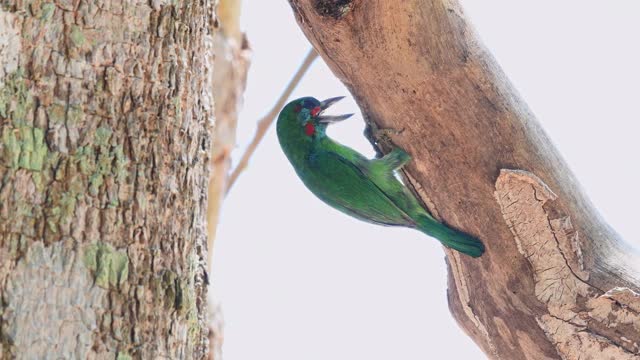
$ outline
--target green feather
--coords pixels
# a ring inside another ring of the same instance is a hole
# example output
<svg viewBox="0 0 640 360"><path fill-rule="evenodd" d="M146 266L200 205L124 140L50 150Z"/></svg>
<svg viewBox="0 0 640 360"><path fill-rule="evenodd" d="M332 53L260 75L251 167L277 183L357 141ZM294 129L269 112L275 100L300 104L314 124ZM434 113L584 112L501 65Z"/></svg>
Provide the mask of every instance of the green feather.
<svg viewBox="0 0 640 360"><path fill-rule="evenodd" d="M414 228L441 241L446 246L474 257L480 257L484 251L484 245L472 236L448 227L434 219L421 205L415 197L394 175L394 171L406 164L411 158L403 149L396 149L379 159L369 160L354 150L334 141L326 135L326 124L320 112L313 111L324 104L315 99L307 97L292 101L281 111L277 123L277 133L282 149L302 181L316 196L329 205L347 214L364 221L387 226L401 226Z"/></svg>

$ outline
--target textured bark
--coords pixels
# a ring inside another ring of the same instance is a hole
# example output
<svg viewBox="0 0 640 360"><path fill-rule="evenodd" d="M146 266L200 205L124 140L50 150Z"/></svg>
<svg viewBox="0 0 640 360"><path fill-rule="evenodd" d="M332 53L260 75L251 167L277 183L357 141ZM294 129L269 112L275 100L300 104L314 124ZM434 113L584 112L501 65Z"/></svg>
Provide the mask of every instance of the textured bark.
<svg viewBox="0 0 640 360"><path fill-rule="evenodd" d="M212 1L61 0L53 2L39 1L2 1L0 18L0 358L148 359L153 358L202 359L206 352L206 196L212 118L211 73L214 12Z"/></svg>
<svg viewBox="0 0 640 360"><path fill-rule="evenodd" d="M448 250L449 280L448 297L452 313L466 333L492 358L500 359L631 359L640 356L640 297L640 257L605 223L584 194L573 175L529 110L471 28L458 2L447 0L372 1L356 0L289 0L299 25L335 74L344 82L358 102L371 127L403 130L377 142L382 151L389 151L391 143L408 151L414 159L405 170L406 178L434 214L450 225L479 237L487 246L487 253L478 260Z"/></svg>

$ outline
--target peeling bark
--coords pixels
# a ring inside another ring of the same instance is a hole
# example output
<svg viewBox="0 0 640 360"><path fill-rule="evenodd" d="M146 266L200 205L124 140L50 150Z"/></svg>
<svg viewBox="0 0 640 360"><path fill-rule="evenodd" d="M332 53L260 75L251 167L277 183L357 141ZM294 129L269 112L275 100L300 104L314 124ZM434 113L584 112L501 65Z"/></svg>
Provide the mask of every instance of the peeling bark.
<svg viewBox="0 0 640 360"><path fill-rule="evenodd" d="M637 297L640 287L640 257L606 224L585 195L562 158L467 21L459 3L450 0L368 1L340 1L290 0L296 19L306 35L331 69L352 92L372 129L387 128L402 130L374 143L383 153L398 145L410 153L414 159L405 170L406 179L430 210L446 223L480 238L487 246L487 253L477 260L446 250L449 276L448 297L452 313L461 326L492 359L561 359L639 358Z"/></svg>
<svg viewBox="0 0 640 360"><path fill-rule="evenodd" d="M214 2L124 1L60 1L2 1L0 14L0 358L30 359L34 358L131 359L166 358L202 359L206 353L206 195L212 116L210 68L206 61L213 57Z"/></svg>
<svg viewBox="0 0 640 360"><path fill-rule="evenodd" d="M547 306L546 312L536 314L537 321L549 339L554 343L562 359L636 359L640 353L640 314L637 310L640 303L640 297L629 288L616 288L604 294L602 290L588 283L589 273L581 268L582 255L577 244L578 233L573 231L569 217L551 220L544 207L547 202L557 200L557 196L537 176L523 171L503 170L496 183L496 198L501 207L503 215L513 234L520 253L529 261L533 272L536 298ZM571 242L566 232L571 231L573 236Z"/></svg>

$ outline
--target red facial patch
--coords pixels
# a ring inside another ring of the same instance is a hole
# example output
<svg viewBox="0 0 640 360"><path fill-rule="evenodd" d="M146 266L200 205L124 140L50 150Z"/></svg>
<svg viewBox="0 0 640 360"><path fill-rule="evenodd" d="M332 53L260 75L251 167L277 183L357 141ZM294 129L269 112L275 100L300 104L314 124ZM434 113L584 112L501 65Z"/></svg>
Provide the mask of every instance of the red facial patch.
<svg viewBox="0 0 640 360"><path fill-rule="evenodd" d="M313 136L315 133L315 128L314 124L310 121L311 122L307 122L304 127L305 134L308 136Z"/></svg>
<svg viewBox="0 0 640 360"><path fill-rule="evenodd" d="M315 117L316 116L319 114L322 109L320 109L322 108L318 106L314 108L310 111L311 115Z"/></svg>

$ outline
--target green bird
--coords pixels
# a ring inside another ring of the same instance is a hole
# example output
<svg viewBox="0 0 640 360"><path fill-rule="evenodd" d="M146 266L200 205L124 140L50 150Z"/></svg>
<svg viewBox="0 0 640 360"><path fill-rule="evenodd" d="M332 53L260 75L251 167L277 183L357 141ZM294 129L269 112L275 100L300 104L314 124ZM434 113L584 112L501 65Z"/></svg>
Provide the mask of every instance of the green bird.
<svg viewBox="0 0 640 360"><path fill-rule="evenodd" d="M451 228L435 220L403 183L396 178L394 172L410 161L411 157L403 149L397 148L381 158L369 160L356 151L333 140L325 134L328 125L349 118L352 114L329 116L323 115L323 111L344 97L338 97L320 101L312 97L305 97L293 101L286 105L280 113L277 122L277 134L281 147L300 178L310 191L327 204L347 214L364 221L387 226L402 226L416 229L437 239L446 246L473 257L480 257L484 251L484 245L474 237Z"/></svg>

